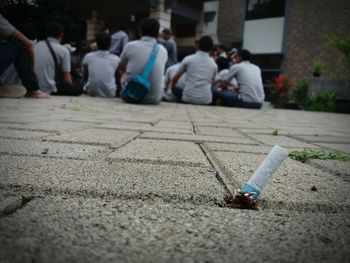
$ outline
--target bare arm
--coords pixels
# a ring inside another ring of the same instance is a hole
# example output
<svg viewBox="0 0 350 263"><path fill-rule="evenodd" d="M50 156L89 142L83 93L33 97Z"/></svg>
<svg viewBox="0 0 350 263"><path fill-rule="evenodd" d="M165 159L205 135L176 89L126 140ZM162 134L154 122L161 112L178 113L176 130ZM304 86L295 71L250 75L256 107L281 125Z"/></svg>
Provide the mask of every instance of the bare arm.
<svg viewBox="0 0 350 263"><path fill-rule="evenodd" d="M73 85L73 84L70 72L64 72L63 75L63 81L64 83L69 85Z"/></svg>
<svg viewBox="0 0 350 263"><path fill-rule="evenodd" d="M16 30L11 34L11 38L16 40L20 42L26 49L29 56L32 62L33 68L34 66L34 50L32 44L27 37L25 37L22 33L17 30Z"/></svg>
<svg viewBox="0 0 350 263"><path fill-rule="evenodd" d="M172 80L172 84L171 87L175 87L178 81L181 77L183 74L183 72L178 71L175 75Z"/></svg>

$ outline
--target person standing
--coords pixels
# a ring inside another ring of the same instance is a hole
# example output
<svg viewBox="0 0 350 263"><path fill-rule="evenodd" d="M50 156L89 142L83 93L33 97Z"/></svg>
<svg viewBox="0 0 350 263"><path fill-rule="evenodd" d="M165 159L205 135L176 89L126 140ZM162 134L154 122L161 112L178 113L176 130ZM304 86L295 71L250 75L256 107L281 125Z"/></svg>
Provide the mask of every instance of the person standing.
<svg viewBox="0 0 350 263"><path fill-rule="evenodd" d="M84 89L90 96L101 97L116 97L116 88L115 73L120 61L119 57L109 52L111 42L111 38L109 34L103 33L97 34L97 46L98 50L93 52L88 53L83 60L83 71L84 79L87 79L87 83L85 84Z"/></svg>
<svg viewBox="0 0 350 263"><path fill-rule="evenodd" d="M160 41L160 43L164 46L167 51L168 55L168 59L166 63L166 69L173 65L175 65L177 62L177 46L175 41L172 36L171 31L171 30L167 28L162 30L162 38Z"/></svg>
<svg viewBox="0 0 350 263"><path fill-rule="evenodd" d="M123 25L119 25L117 28L116 32L112 34L111 40L111 44L109 50L112 53L118 56L120 56L124 49L124 48L129 41L129 37L127 33L126 32L126 27Z"/></svg>
<svg viewBox="0 0 350 263"><path fill-rule="evenodd" d="M0 40L9 40L6 42L0 42L0 75L13 63L20 79L25 88L24 90L22 86L0 86L0 97L22 97L26 94L28 97L39 98L49 98L49 96L39 90L38 80L33 68L34 66L34 53L32 44L27 37L26 37L14 27L0 14Z"/></svg>

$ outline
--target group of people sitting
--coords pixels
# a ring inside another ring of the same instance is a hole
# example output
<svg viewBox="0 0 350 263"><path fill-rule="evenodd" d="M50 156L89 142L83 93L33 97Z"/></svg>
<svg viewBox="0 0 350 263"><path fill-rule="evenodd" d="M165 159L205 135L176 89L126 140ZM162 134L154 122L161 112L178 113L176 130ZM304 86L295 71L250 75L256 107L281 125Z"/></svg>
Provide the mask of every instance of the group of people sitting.
<svg viewBox="0 0 350 263"><path fill-rule="evenodd" d="M7 83L3 81L16 73L20 82L26 88L27 96L38 98L47 98L51 95L70 95L74 96L86 93L95 97L116 97L118 82L122 85L121 99L130 103L129 95L134 93L135 85L128 85L139 75L148 81L146 92L138 97L137 103L150 104L159 104L161 100L206 105L219 105L235 107L261 108L264 100L264 93L260 69L250 62L251 56L250 52L246 50L236 50L231 57L233 61L227 58L227 54L223 50L219 51L216 58L210 55L214 47L212 38L208 36L201 37L198 42L198 50L193 54L186 57L179 63L174 55L177 50L169 51L169 46L174 49L174 41L170 36L170 30L163 30L163 41L158 41L160 26L157 20L149 18L143 20L140 26L141 39L128 42L117 48L112 36L106 32L99 33L96 38L97 50L87 53L82 61L82 80L73 77L69 49L61 44L63 40L63 27L55 22L49 23L47 27L47 38L34 44L12 26L5 18L0 15L0 39L10 38L11 40L0 44L0 89L0 96L19 97L19 93L15 91L18 86L8 85L17 83ZM119 52L110 52L117 49Z"/></svg>

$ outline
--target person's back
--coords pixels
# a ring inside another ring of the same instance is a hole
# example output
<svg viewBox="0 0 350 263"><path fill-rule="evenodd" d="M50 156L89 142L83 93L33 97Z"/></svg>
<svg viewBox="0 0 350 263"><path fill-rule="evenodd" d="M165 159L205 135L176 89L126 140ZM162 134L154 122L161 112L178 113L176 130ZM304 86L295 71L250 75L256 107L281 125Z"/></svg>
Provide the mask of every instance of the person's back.
<svg viewBox="0 0 350 263"><path fill-rule="evenodd" d="M35 71L37 75L39 83L40 89L46 93L57 92L57 89L55 77L55 64L54 59L46 42L47 41L41 41L36 44L34 48L35 58ZM62 72L70 75L71 67L70 53L60 42L58 38L60 34L63 34L63 29L60 29L59 26L54 23L50 23L48 31L48 40L57 58L59 66Z"/></svg>
<svg viewBox="0 0 350 263"><path fill-rule="evenodd" d="M121 62L122 66L126 67L125 73L123 77L123 82L128 82L132 76L143 73L146 64L149 58L155 44L157 44L157 37L159 29L159 23L153 19L145 19L141 25L141 29L142 39L130 42L126 45L121 57ZM161 102L162 95L163 73L164 75L165 64L167 60L167 52L163 46L159 45L159 50L149 77L151 87L144 99L140 102L147 104L157 104Z"/></svg>
<svg viewBox="0 0 350 263"><path fill-rule="evenodd" d="M120 59L115 55L110 53L108 49L110 45L111 39L109 35L105 33L100 33L97 37L97 44L98 50L93 52L88 53L84 58L83 62L84 70L84 76L86 72L88 75L88 80L84 88L87 93L92 96L103 97L116 97L116 86L115 73L117 69Z"/></svg>
<svg viewBox="0 0 350 263"><path fill-rule="evenodd" d="M229 75L233 74L237 81L240 93L244 102L248 102L263 103L265 97L263 87L260 68L254 64L253 64L248 61L243 61L239 63L232 66L230 70Z"/></svg>
<svg viewBox="0 0 350 263"><path fill-rule="evenodd" d="M180 65L179 72L186 72L186 76L185 87L183 91L182 97L182 101L189 103L198 104L210 104L212 101L212 92L211 90L213 81L216 75L217 67L215 63L209 56L209 52L213 46L213 42L211 38L207 36L205 36L200 39L199 44L199 50L194 54L187 57L182 61Z"/></svg>

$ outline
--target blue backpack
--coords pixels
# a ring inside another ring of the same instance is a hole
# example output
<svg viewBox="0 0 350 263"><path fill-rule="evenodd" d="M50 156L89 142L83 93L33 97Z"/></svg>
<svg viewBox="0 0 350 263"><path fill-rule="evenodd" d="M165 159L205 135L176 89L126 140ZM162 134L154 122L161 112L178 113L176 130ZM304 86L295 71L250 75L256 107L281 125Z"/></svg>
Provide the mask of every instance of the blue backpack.
<svg viewBox="0 0 350 263"><path fill-rule="evenodd" d="M151 72L157 55L159 51L159 46L156 42L153 47L152 51L142 74L143 75L134 75L123 88L121 95L122 99L126 102L131 103L139 103L144 99L151 87L151 85L148 79Z"/></svg>

